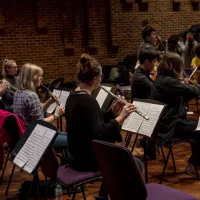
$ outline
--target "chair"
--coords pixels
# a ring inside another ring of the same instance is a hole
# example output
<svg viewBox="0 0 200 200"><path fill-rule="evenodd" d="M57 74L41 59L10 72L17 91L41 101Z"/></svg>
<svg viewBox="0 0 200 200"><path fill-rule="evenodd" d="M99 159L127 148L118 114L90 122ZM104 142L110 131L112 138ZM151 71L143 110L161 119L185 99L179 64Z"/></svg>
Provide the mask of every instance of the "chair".
<svg viewBox="0 0 200 200"><path fill-rule="evenodd" d="M129 200L133 199L142 200L187 200L198 200L195 197L186 193L163 185L151 183L145 185L140 172L131 153L127 148L115 145L110 143L94 140L93 145L94 152L99 166L100 171L102 175L105 186L107 192L110 197L110 200Z"/></svg>
<svg viewBox="0 0 200 200"><path fill-rule="evenodd" d="M57 176L57 180L61 186L62 185L64 187L69 187L67 188L74 187L75 187L75 191L73 195L71 200L74 200L76 196L77 190L79 187L81 188L84 200L86 200L86 198L84 190L84 184L96 181L101 180L101 173L99 172L80 172L75 170L70 167L70 165L63 165L65 166L60 166L58 169Z"/></svg>
<svg viewBox="0 0 200 200"><path fill-rule="evenodd" d="M4 126L4 127L7 131L10 137L10 141L5 145L3 146L6 148L4 148L7 152L6 162L5 163L2 172L0 180L0 185L2 181L5 171L10 154L19 140L20 138L20 132L19 127L16 120L16 117L12 115L10 115L6 120ZM15 167L15 165L13 165L12 171L10 175L9 181L5 192L5 195L7 195L11 182L14 173Z"/></svg>

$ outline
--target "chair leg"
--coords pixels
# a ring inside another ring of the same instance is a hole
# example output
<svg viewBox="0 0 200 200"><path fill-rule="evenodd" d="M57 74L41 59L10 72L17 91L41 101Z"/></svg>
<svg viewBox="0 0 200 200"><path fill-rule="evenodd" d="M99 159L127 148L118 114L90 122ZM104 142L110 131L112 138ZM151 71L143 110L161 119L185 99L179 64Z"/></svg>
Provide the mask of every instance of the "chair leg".
<svg viewBox="0 0 200 200"><path fill-rule="evenodd" d="M138 138L138 134L137 134L134 141L131 151L132 153L133 151Z"/></svg>
<svg viewBox="0 0 200 200"><path fill-rule="evenodd" d="M83 184L81 184L80 188L81 186L81 188L84 200L86 200L86 197Z"/></svg>
<svg viewBox="0 0 200 200"><path fill-rule="evenodd" d="M4 165L3 169L0 180L0 185L1 183L2 182L5 171L7 164L9 156L9 153L7 153L6 161Z"/></svg>
<svg viewBox="0 0 200 200"><path fill-rule="evenodd" d="M75 200L76 195L77 191L77 190L79 186L76 186L75 189L74 193L71 200Z"/></svg>
<svg viewBox="0 0 200 200"><path fill-rule="evenodd" d="M46 191L44 198L44 200L46 200L50 186L51 186L52 180L50 180L48 185ZM47 180L47 179L46 178L46 180Z"/></svg>
<svg viewBox="0 0 200 200"><path fill-rule="evenodd" d="M160 146L161 148L162 155L164 163L165 163L165 157L164 153L163 146Z"/></svg>
<svg viewBox="0 0 200 200"><path fill-rule="evenodd" d="M14 172L15 168L15 165L13 165L13 167L9 180L5 193L6 196L8 193L9 188L11 183Z"/></svg>
<svg viewBox="0 0 200 200"><path fill-rule="evenodd" d="M146 138L144 138L144 156L145 170L145 180L147 184L148 182L148 164L147 161L148 163L147 154L147 149L148 143Z"/></svg>
<svg viewBox="0 0 200 200"><path fill-rule="evenodd" d="M164 164L164 168L162 172L160 180L160 185L162 183L164 176L164 175L168 162L171 151L171 147L170 147L167 157Z"/></svg>
<svg viewBox="0 0 200 200"><path fill-rule="evenodd" d="M132 133L130 131L128 134L128 137L125 144L125 147L128 147L129 144L132 136Z"/></svg>
<svg viewBox="0 0 200 200"><path fill-rule="evenodd" d="M172 147L171 149L171 153L173 165L174 171L175 174L176 172L176 166L174 157Z"/></svg>

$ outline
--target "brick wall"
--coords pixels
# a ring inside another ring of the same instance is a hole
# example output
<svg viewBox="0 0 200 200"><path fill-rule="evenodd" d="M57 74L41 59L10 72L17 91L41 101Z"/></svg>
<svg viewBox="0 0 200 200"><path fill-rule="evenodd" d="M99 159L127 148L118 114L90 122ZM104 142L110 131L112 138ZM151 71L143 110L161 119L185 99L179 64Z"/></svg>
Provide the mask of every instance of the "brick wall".
<svg viewBox="0 0 200 200"><path fill-rule="evenodd" d="M189 25L198 23L200 16L200 11L194 12L190 0L181 0L180 8L180 12L172 12L172 0L148 0L148 12L139 12L139 4L133 0L129 0L130 4L127 3L129 9L123 10L124 4L126 7L126 1L120 0L38 0L0 0L0 59L8 58L16 60L19 66L26 62L30 62L40 65L44 70L44 76L45 82L59 76L65 76L67 81L74 79L76 68L76 64L81 53L88 51L94 54L99 60L102 65L114 64L122 60L129 54L136 53L138 47L141 42L141 20L148 19L151 25L155 27L158 33L163 39L167 39L170 34L177 33L186 29Z"/></svg>

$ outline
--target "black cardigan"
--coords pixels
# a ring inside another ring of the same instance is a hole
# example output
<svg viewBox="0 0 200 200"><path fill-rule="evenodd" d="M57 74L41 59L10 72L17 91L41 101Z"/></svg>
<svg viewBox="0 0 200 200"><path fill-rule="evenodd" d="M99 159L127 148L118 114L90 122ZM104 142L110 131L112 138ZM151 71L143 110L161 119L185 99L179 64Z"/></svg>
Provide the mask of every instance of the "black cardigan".
<svg viewBox="0 0 200 200"><path fill-rule="evenodd" d="M71 92L67 100L65 109L65 113L67 129L68 137L69 151L74 159L72 165L73 168L80 171L94 171L98 170L97 163L94 156L92 148L92 140L94 139L101 140L109 142L121 142L122 138L120 132L120 127L118 123L115 119L110 119L109 113L107 113L106 118L107 123L105 122L98 103L95 98L85 92Z"/></svg>

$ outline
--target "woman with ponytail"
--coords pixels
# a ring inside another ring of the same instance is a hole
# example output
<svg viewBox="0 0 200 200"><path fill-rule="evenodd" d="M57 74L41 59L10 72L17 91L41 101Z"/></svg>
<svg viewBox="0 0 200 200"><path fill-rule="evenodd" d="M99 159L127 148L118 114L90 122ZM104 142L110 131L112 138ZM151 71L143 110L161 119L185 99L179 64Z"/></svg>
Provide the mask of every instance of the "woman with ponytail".
<svg viewBox="0 0 200 200"><path fill-rule="evenodd" d="M77 73L77 77L79 84L75 91L70 93L66 103L65 112L66 121L68 137L69 152L70 152L73 158L72 167L73 168L79 171L97 171L98 169L97 163L94 156L92 148L92 141L93 139L105 141L114 143L115 142L122 142L122 137L120 133L120 127L124 121L130 114L136 110L136 107L132 104L126 104L123 108L120 114L117 116L112 115L109 120L104 119L105 115L102 115L99 105L96 99L91 95L94 90L98 88L101 82L102 76L102 70L101 66L96 59L86 54L80 56L80 60L77 66L78 70ZM137 159L141 171L143 167L139 159Z"/></svg>

